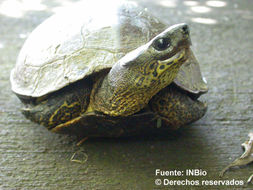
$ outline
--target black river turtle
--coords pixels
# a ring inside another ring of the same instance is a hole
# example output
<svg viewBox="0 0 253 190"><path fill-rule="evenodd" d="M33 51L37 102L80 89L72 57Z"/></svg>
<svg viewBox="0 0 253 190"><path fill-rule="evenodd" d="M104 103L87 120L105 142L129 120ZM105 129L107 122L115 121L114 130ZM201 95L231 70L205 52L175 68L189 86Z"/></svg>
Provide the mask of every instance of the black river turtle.
<svg viewBox="0 0 253 190"><path fill-rule="evenodd" d="M191 42L189 34L189 28L187 24L178 24L168 27L145 9L139 7L136 3L118 1L113 4L95 5L89 5L77 8L71 8L66 12L56 14L45 21L32 32L22 48L18 57L16 66L11 73L11 78L12 89L25 105L22 112L28 119L45 126L52 131L62 133L73 133L85 136L125 136L157 132L162 132L173 129L200 119L206 113L207 105L197 100L199 96L207 91L207 86L201 75L199 65L190 48Z"/></svg>

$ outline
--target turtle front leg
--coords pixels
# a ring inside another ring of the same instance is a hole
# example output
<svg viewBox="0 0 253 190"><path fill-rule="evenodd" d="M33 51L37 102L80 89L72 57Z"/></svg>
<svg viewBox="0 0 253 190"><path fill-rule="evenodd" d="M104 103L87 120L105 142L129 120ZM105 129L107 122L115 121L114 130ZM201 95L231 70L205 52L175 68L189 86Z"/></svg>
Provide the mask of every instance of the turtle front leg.
<svg viewBox="0 0 253 190"><path fill-rule="evenodd" d="M194 100L191 98L184 92L174 85L170 85L161 91L151 99L150 104L151 109L156 113L162 118L162 124L164 124L167 126L171 127L172 129L176 129L182 126L193 122L203 117L207 110L207 105L197 100ZM160 122L159 125L161 125Z"/></svg>

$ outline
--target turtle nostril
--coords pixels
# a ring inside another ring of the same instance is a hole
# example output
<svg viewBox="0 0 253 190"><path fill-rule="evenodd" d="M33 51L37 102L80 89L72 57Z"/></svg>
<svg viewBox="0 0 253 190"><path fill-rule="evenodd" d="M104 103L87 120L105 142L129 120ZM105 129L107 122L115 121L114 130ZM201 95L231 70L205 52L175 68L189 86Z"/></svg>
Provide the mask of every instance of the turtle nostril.
<svg viewBox="0 0 253 190"><path fill-rule="evenodd" d="M182 28L184 34L189 34L189 27L186 25L185 24Z"/></svg>

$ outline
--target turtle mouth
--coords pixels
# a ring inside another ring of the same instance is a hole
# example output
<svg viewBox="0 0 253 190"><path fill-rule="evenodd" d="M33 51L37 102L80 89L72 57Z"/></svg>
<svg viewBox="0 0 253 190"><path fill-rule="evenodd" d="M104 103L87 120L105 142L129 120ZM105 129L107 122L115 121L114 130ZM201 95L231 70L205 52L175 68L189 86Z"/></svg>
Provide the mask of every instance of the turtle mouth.
<svg viewBox="0 0 253 190"><path fill-rule="evenodd" d="M158 60L158 63L161 64L166 65L170 65L174 63L180 63L182 64L187 60L189 47L185 47L187 48L184 48L180 50L173 55L166 59L167 58L160 60Z"/></svg>

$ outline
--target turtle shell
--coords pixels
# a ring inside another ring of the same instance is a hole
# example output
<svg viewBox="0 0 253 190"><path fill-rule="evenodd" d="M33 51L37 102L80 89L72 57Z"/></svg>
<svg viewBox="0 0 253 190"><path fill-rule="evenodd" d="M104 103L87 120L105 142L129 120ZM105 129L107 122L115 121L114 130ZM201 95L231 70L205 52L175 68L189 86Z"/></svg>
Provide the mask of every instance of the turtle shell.
<svg viewBox="0 0 253 190"><path fill-rule="evenodd" d="M147 10L140 7L134 2L124 2L116 1L112 4L101 1L99 6L95 3L83 6L79 5L68 9L68 10L50 17L36 28L30 35L26 41L19 54L15 68L11 71L11 79L12 89L15 93L24 97L40 97L52 92L56 91L68 85L104 69L108 69L124 55L134 49L146 43L155 36L165 29L166 25L160 21L151 14ZM177 85L190 92L197 93L206 91L206 87L199 70L198 63L194 63L189 66L189 64L182 67L175 81Z"/></svg>

